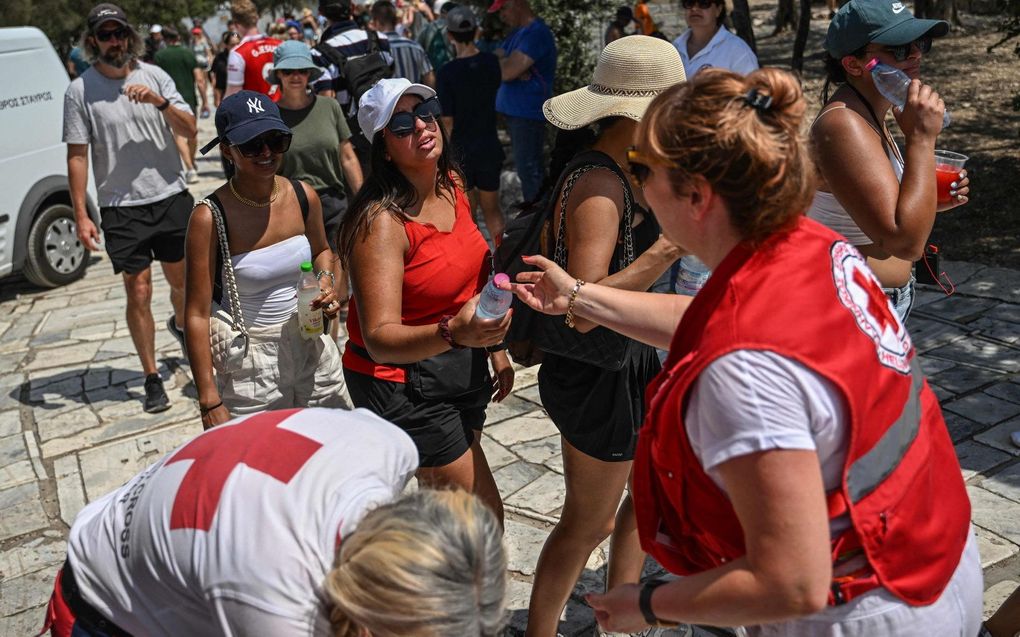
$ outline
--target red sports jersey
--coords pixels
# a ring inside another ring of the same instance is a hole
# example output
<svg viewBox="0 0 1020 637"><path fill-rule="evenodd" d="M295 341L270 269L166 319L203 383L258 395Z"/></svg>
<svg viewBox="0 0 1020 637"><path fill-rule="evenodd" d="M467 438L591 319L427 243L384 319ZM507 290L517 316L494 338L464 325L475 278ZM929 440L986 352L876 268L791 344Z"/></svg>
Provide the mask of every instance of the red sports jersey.
<svg viewBox="0 0 1020 637"><path fill-rule="evenodd" d="M267 95L274 101L279 101L281 94L277 85L270 84L267 80L268 73L272 71L273 54L282 41L259 34L255 36L248 36L231 52L228 58L228 71L227 84L234 86L240 86L245 90L251 90L261 92Z"/></svg>

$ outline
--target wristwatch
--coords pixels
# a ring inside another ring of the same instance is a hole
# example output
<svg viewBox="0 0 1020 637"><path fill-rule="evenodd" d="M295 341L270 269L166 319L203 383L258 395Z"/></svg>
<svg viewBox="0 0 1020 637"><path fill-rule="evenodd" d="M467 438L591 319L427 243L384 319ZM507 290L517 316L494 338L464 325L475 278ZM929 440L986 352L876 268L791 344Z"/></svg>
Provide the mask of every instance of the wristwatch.
<svg viewBox="0 0 1020 637"><path fill-rule="evenodd" d="M639 596L639 608L646 622L652 627L665 628L678 626L679 622L674 622L662 620L655 616L651 604L651 600L654 590L668 582L665 580L657 578L645 581L641 588Z"/></svg>
<svg viewBox="0 0 1020 637"><path fill-rule="evenodd" d="M164 97L163 99L164 99L163 103L155 107L160 111L165 111L170 105L171 104L170 100Z"/></svg>

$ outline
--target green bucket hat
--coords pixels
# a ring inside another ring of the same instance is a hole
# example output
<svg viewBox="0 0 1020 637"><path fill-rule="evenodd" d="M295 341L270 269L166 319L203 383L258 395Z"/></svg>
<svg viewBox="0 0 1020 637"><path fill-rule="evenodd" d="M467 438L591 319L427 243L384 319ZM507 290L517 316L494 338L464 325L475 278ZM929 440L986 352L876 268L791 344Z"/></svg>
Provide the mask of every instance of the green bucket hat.
<svg viewBox="0 0 1020 637"><path fill-rule="evenodd" d="M824 47L829 54L838 59L851 54L871 42L891 46L907 44L923 36L942 37L948 33L950 25L946 21L915 18L901 0L851 0L836 12L829 25Z"/></svg>

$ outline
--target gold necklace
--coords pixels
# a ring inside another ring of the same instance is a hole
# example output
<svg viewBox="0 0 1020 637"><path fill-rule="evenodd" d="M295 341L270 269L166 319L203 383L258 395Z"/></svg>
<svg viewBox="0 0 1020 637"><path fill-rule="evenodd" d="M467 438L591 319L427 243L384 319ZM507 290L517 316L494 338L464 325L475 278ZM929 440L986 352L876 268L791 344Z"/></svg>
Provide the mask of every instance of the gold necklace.
<svg viewBox="0 0 1020 637"><path fill-rule="evenodd" d="M245 205L256 208L262 208L270 206L277 198L279 191L278 181L274 175L274 181L272 191L269 200L265 202L257 202L247 198L238 193L234 185L232 177L228 182L229 188L236 199Z"/></svg>

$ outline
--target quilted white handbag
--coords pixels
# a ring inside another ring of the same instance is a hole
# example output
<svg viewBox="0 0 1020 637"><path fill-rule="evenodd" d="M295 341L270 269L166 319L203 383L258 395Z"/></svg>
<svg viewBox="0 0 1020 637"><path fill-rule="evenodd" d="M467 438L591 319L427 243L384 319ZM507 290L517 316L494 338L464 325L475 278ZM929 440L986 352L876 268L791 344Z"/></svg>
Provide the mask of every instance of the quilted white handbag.
<svg viewBox="0 0 1020 637"><path fill-rule="evenodd" d="M209 333L213 367L219 373L238 371L249 351L249 335L243 319L225 226L221 211L214 201L205 199L199 202L208 206L212 214L217 234L222 263L222 281L228 295L231 307L229 312L216 302L212 302L209 320Z"/></svg>

